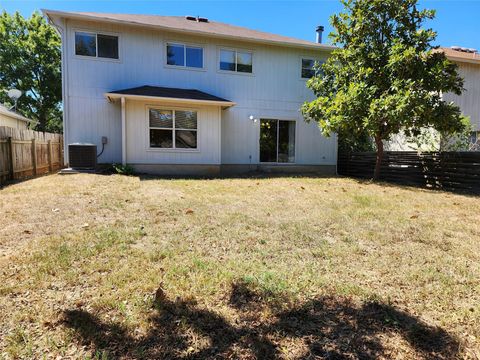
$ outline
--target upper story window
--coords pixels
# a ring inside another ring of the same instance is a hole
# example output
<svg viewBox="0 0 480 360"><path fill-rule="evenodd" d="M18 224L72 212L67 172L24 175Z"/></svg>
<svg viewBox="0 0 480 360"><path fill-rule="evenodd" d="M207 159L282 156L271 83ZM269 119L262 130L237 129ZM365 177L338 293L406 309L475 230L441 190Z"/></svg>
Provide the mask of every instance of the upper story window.
<svg viewBox="0 0 480 360"><path fill-rule="evenodd" d="M149 130L150 148L171 149L197 149L197 111L181 110L159 109L149 108Z"/></svg>
<svg viewBox="0 0 480 360"><path fill-rule="evenodd" d="M220 49L220 62L219 66L220 70L237 72L244 73L253 73L253 56L251 52L245 51L241 51L225 49Z"/></svg>
<svg viewBox="0 0 480 360"><path fill-rule="evenodd" d="M173 43L167 43L167 65L195 68L203 68L203 48L201 47L187 45L183 44Z"/></svg>
<svg viewBox="0 0 480 360"><path fill-rule="evenodd" d="M323 61L317 61L312 59L308 59L302 58L301 71L301 77L305 79L309 79L313 77L319 73L321 73L321 69L316 69L315 66L317 63L319 67L320 66L325 62Z"/></svg>
<svg viewBox="0 0 480 360"><path fill-rule="evenodd" d="M119 51L118 36L116 36L85 32L75 32L75 53L76 55L92 57L112 59L119 59Z"/></svg>

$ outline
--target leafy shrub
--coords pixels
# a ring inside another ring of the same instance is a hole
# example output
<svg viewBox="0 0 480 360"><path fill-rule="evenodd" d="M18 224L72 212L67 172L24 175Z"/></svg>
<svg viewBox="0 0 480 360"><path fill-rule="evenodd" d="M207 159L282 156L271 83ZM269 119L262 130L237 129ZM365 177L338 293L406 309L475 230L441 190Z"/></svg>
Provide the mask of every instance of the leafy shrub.
<svg viewBox="0 0 480 360"><path fill-rule="evenodd" d="M112 164L112 168L114 172L121 175L125 175L129 176L134 175L135 172L133 167L129 165L117 164L113 163L115 164Z"/></svg>

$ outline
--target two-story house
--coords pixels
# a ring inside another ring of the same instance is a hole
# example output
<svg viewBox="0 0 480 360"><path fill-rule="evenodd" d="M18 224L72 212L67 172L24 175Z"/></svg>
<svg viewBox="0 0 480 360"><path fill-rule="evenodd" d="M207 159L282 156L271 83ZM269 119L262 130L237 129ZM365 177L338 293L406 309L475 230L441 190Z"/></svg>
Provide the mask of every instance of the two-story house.
<svg viewBox="0 0 480 360"><path fill-rule="evenodd" d="M470 143L465 150L476 151L480 151L480 56L477 51L478 50L454 46L450 48L444 47L434 50L439 52L443 52L449 60L457 64L459 75L464 79L464 89L461 95L457 95L452 93L446 93L442 94L443 101L452 102L459 106L462 114L469 117L471 124ZM442 139L440 134L436 131L432 129L425 129L425 133L428 140L424 144L414 141L410 141L401 133L394 136L389 141L385 143L385 148L390 151L408 151L415 150L428 151L444 149L442 150L450 150L451 143L456 144L456 140Z"/></svg>
<svg viewBox="0 0 480 360"><path fill-rule="evenodd" d="M137 171L160 174L206 174L231 173L258 170L335 172L337 145L337 137L325 138L315 123L306 123L299 110L303 102L313 98L313 94L306 86L306 82L314 73L313 64L325 60L334 47L318 42L311 42L211 21L205 18L70 12L43 10L45 15L61 34L65 144L85 142L101 145L108 142L98 159L100 163L120 163L132 165ZM65 159L68 164L68 150Z"/></svg>

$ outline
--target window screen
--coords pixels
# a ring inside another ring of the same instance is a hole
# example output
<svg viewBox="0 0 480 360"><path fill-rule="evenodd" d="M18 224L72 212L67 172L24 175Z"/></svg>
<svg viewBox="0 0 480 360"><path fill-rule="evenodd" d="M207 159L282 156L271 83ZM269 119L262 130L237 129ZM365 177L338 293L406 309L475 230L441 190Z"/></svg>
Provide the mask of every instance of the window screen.
<svg viewBox="0 0 480 360"><path fill-rule="evenodd" d="M97 36L98 48L98 57L116 59L120 58L119 57L118 37L114 36L98 34Z"/></svg>

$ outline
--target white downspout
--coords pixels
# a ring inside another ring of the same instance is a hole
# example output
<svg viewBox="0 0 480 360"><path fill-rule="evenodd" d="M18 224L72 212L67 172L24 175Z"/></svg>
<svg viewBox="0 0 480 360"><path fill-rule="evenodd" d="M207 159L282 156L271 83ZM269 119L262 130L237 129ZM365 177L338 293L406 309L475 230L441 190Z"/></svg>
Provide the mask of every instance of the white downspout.
<svg viewBox="0 0 480 360"><path fill-rule="evenodd" d="M126 165L127 164L126 145L126 120L125 101L125 97L121 97L121 112L122 132L122 165Z"/></svg>
<svg viewBox="0 0 480 360"><path fill-rule="evenodd" d="M65 20L65 28L63 32L62 51L62 66L63 98L63 103L64 111L63 115L64 129L64 164L65 166L69 164L68 144L69 142L69 103L68 80L68 53L68 20Z"/></svg>

